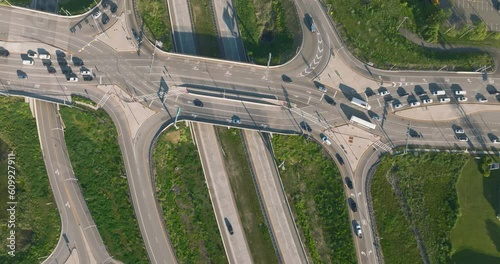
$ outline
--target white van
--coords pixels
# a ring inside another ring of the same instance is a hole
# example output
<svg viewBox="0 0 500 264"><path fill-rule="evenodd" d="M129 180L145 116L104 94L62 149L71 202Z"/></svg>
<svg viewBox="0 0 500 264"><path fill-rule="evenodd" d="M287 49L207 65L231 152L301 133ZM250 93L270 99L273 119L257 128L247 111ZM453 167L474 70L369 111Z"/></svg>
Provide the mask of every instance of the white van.
<svg viewBox="0 0 500 264"><path fill-rule="evenodd" d="M40 53L39 56L40 59L50 59L51 58L50 54L44 54Z"/></svg>
<svg viewBox="0 0 500 264"><path fill-rule="evenodd" d="M34 61L32 60L24 60L22 61L23 65L34 65Z"/></svg>
<svg viewBox="0 0 500 264"><path fill-rule="evenodd" d="M443 90L436 90L431 92L433 93L431 94L436 95L445 95L445 91Z"/></svg>

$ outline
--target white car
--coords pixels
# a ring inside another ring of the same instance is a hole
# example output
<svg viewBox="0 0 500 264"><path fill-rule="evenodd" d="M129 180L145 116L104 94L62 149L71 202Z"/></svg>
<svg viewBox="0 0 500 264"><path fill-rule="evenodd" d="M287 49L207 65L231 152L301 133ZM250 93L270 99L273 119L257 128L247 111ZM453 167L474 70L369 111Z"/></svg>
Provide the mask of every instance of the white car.
<svg viewBox="0 0 500 264"><path fill-rule="evenodd" d="M73 77L69 77L68 82L78 82L78 77L77 77L71 76Z"/></svg>
<svg viewBox="0 0 500 264"><path fill-rule="evenodd" d="M463 134L464 132L465 131L461 128L457 128L456 130L455 128L455 133L459 134Z"/></svg>
<svg viewBox="0 0 500 264"><path fill-rule="evenodd" d="M317 87L319 91L326 93L327 91L328 90L324 87L326 86L324 86L320 84L321 85L317 85L319 86Z"/></svg>
<svg viewBox="0 0 500 264"><path fill-rule="evenodd" d="M389 95L391 93L387 90L383 90L385 91L380 91L379 94L381 96Z"/></svg>
<svg viewBox="0 0 500 264"><path fill-rule="evenodd" d="M50 54L45 54L41 53L40 55L39 53L39 58L42 59L50 59L51 58Z"/></svg>
<svg viewBox="0 0 500 264"><path fill-rule="evenodd" d="M433 102L433 100L429 98L425 99L422 101L424 104L428 104Z"/></svg>
<svg viewBox="0 0 500 264"><path fill-rule="evenodd" d="M458 90L456 92L455 90L455 95L465 95L466 93L466 91Z"/></svg>
<svg viewBox="0 0 500 264"><path fill-rule="evenodd" d="M38 57L36 52L30 51L28 53L27 51L27 56L31 58L37 58Z"/></svg>
<svg viewBox="0 0 500 264"><path fill-rule="evenodd" d="M331 144L331 143L328 138L324 135L321 135L321 140L322 138L323 143L327 144L329 147Z"/></svg>
<svg viewBox="0 0 500 264"><path fill-rule="evenodd" d="M356 222L355 226L355 230L356 234L359 238L362 238L362 231L360 226L359 223Z"/></svg>
<svg viewBox="0 0 500 264"><path fill-rule="evenodd" d="M469 99L466 97L459 97L456 99L460 102L465 102Z"/></svg>
<svg viewBox="0 0 500 264"><path fill-rule="evenodd" d="M396 109L404 107L402 106L404 105L400 103L396 103L395 105L394 103L394 108Z"/></svg>
<svg viewBox="0 0 500 264"><path fill-rule="evenodd" d="M488 99L484 98L479 98L478 101L479 102L483 103L488 102Z"/></svg>
<svg viewBox="0 0 500 264"><path fill-rule="evenodd" d="M411 102L410 105L411 107L415 107L420 106L421 103L417 101L413 102Z"/></svg>
<svg viewBox="0 0 500 264"><path fill-rule="evenodd" d="M500 139L496 138L491 141L495 144L500 144Z"/></svg>
<svg viewBox="0 0 500 264"><path fill-rule="evenodd" d="M80 68L80 73L83 75L91 75L91 71L85 68Z"/></svg>
<svg viewBox="0 0 500 264"><path fill-rule="evenodd" d="M462 136L458 137L458 140L463 142L467 142L468 141L468 137L466 136Z"/></svg>
<svg viewBox="0 0 500 264"><path fill-rule="evenodd" d="M103 14L98 10L96 10L92 15L93 19L97 19Z"/></svg>
<svg viewBox="0 0 500 264"><path fill-rule="evenodd" d="M439 102L443 103L447 102L450 102L450 98L446 97L442 97L444 98L439 98Z"/></svg>

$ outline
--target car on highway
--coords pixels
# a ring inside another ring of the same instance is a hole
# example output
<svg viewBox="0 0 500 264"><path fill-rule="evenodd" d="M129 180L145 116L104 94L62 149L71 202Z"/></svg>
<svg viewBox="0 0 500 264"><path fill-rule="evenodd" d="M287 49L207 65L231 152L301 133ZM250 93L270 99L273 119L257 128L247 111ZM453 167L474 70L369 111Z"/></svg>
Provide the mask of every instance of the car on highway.
<svg viewBox="0 0 500 264"><path fill-rule="evenodd" d="M427 99L423 99L422 101L424 104L428 104L433 102L433 99L429 98L425 98Z"/></svg>
<svg viewBox="0 0 500 264"><path fill-rule="evenodd" d="M323 84L319 84L318 82L317 87L317 89L322 92L326 93L327 91L327 90Z"/></svg>
<svg viewBox="0 0 500 264"><path fill-rule="evenodd" d="M42 59L42 62L43 66L51 66L52 64L51 60L47 59Z"/></svg>
<svg viewBox="0 0 500 264"><path fill-rule="evenodd" d="M345 183L346 185L349 189L353 189L353 184L350 178L349 177L345 177Z"/></svg>
<svg viewBox="0 0 500 264"><path fill-rule="evenodd" d="M232 116L234 117L232 117L230 122L234 124L241 124L241 120L238 116L234 115Z"/></svg>
<svg viewBox="0 0 500 264"><path fill-rule="evenodd" d="M362 238L362 230L359 224L356 220L353 220L355 232L358 238Z"/></svg>
<svg viewBox="0 0 500 264"><path fill-rule="evenodd" d="M357 212L357 205L355 201L350 197L349 199L348 197L348 202L349 206L353 212Z"/></svg>
<svg viewBox="0 0 500 264"><path fill-rule="evenodd" d="M344 165L344 161L340 154L339 153L335 153L337 154L335 155L337 160L338 160L338 161L340 165Z"/></svg>
<svg viewBox="0 0 500 264"><path fill-rule="evenodd" d="M300 124L301 129L308 132L312 132L312 129L308 123L304 121L301 121Z"/></svg>
<svg viewBox="0 0 500 264"><path fill-rule="evenodd" d="M132 32L134 37L137 41L140 41L140 37L137 32L134 28L132 28Z"/></svg>
<svg viewBox="0 0 500 264"><path fill-rule="evenodd" d="M399 103L395 103L394 106L395 109L398 109L403 107L403 104Z"/></svg>
<svg viewBox="0 0 500 264"><path fill-rule="evenodd" d="M460 102L465 102L469 99L466 97L459 97L456 99Z"/></svg>
<svg viewBox="0 0 500 264"><path fill-rule="evenodd" d="M391 93L387 90L383 90L379 92L379 95L382 96L388 95Z"/></svg>
<svg viewBox="0 0 500 264"><path fill-rule="evenodd" d="M224 217L224 221L228 230L228 231L232 236L234 233L233 228L228 218L226 217Z"/></svg>
<svg viewBox="0 0 500 264"><path fill-rule="evenodd" d="M446 97L441 97L443 98L439 98L439 102L441 103L450 102L451 101L450 98Z"/></svg>
<svg viewBox="0 0 500 264"><path fill-rule="evenodd" d="M111 13L112 13L114 14L117 10L118 7L116 3L112 2L110 4L110 9Z"/></svg>
<svg viewBox="0 0 500 264"><path fill-rule="evenodd" d="M30 58L37 58L38 56L36 52L30 50L30 51L27 52L27 56Z"/></svg>
<svg viewBox="0 0 500 264"><path fill-rule="evenodd" d="M92 14L93 19L97 19L103 14L99 11L101 10L96 9Z"/></svg>
<svg viewBox="0 0 500 264"><path fill-rule="evenodd" d="M89 75L83 75L82 77L84 81L92 81L93 80L93 76Z"/></svg>
<svg viewBox="0 0 500 264"><path fill-rule="evenodd" d="M488 99L483 97L479 98L478 97L478 102L483 103L488 102Z"/></svg>
<svg viewBox="0 0 500 264"><path fill-rule="evenodd" d="M4 57L8 57L10 54L10 52L8 50L1 47L0 48L0 56Z"/></svg>
<svg viewBox="0 0 500 264"><path fill-rule="evenodd" d="M104 23L104 25L108 23L110 19L108 15L104 13L102 16L101 21L103 25Z"/></svg>
<svg viewBox="0 0 500 264"><path fill-rule="evenodd" d="M468 137L466 136L459 136L458 139L459 141L466 142L468 141Z"/></svg>
<svg viewBox="0 0 500 264"><path fill-rule="evenodd" d="M322 134L320 136L323 143L328 145L329 147L331 144L331 142L326 135Z"/></svg>
<svg viewBox="0 0 500 264"><path fill-rule="evenodd" d="M417 101L413 101L415 102L411 102L410 105L411 107L415 107L420 106L421 103Z"/></svg>
<svg viewBox="0 0 500 264"><path fill-rule="evenodd" d="M461 134L465 133L463 128L456 128L454 132L457 134Z"/></svg>
<svg viewBox="0 0 500 264"><path fill-rule="evenodd" d="M204 105L202 101L198 99L194 99L196 100L193 100L193 104L196 106L201 107L205 106Z"/></svg>

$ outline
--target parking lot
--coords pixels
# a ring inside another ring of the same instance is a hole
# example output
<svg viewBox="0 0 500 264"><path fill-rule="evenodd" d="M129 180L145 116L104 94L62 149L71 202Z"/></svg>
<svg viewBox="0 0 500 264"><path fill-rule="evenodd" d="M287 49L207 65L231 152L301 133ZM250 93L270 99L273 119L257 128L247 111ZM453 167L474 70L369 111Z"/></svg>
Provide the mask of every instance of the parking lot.
<svg viewBox="0 0 500 264"><path fill-rule="evenodd" d="M454 5L452 8L453 12L452 19L451 18L453 24L469 24L476 23L480 21L484 21L486 25L489 30L494 31L500 32L500 13L498 9L498 0L454 0ZM447 3L443 5L447 5Z"/></svg>

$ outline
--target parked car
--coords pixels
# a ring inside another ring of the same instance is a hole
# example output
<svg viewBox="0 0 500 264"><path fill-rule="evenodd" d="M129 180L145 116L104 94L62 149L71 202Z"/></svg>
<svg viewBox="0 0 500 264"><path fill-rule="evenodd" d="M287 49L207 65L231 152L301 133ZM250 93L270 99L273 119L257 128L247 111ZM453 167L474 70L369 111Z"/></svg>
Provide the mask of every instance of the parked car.
<svg viewBox="0 0 500 264"><path fill-rule="evenodd" d="M400 103L395 103L394 106L395 109L398 109L403 107L404 106Z"/></svg>
<svg viewBox="0 0 500 264"><path fill-rule="evenodd" d="M92 14L93 19L98 19L102 14L97 8Z"/></svg>
<svg viewBox="0 0 500 264"><path fill-rule="evenodd" d="M456 99L460 102L465 102L469 99L466 97L459 97Z"/></svg>
<svg viewBox="0 0 500 264"><path fill-rule="evenodd" d="M384 91L380 91L379 94L381 96L389 95L391 93L387 90L382 90Z"/></svg>
<svg viewBox="0 0 500 264"><path fill-rule="evenodd" d="M327 91L327 90L324 85L320 84L318 84L317 87L319 91L326 93Z"/></svg>
<svg viewBox="0 0 500 264"><path fill-rule="evenodd" d="M456 128L455 131L456 134L461 134L465 133L463 128Z"/></svg>
<svg viewBox="0 0 500 264"><path fill-rule="evenodd" d="M103 14L101 20L104 25L108 23L110 19L108 15L107 14Z"/></svg>
<svg viewBox="0 0 500 264"><path fill-rule="evenodd" d="M412 102L410 104L411 107L415 107L420 106L420 102L416 101Z"/></svg>
<svg viewBox="0 0 500 264"><path fill-rule="evenodd" d="M230 122L234 124L241 124L241 120L238 116L234 115L231 120Z"/></svg>
<svg viewBox="0 0 500 264"><path fill-rule="evenodd" d="M441 97L443 98L439 98L439 102L444 103L452 101L449 99L451 98L446 97Z"/></svg>
<svg viewBox="0 0 500 264"><path fill-rule="evenodd" d="M28 51L27 54L28 57L33 58L37 58L38 56L36 52L32 51Z"/></svg>
<svg viewBox="0 0 500 264"><path fill-rule="evenodd" d="M115 13L116 12L118 7L117 4L116 4L113 2L111 2L110 5L110 9L111 13Z"/></svg>
<svg viewBox="0 0 500 264"><path fill-rule="evenodd" d="M82 77L84 81L92 81L93 80L93 76L89 75L83 75Z"/></svg>
<svg viewBox="0 0 500 264"><path fill-rule="evenodd" d="M482 98L478 98L478 102L484 103L489 101L488 100L487 98L486 98L480 97Z"/></svg>
<svg viewBox="0 0 500 264"><path fill-rule="evenodd" d="M459 136L458 139L459 141L466 142L468 141L468 137L466 136Z"/></svg>
<svg viewBox="0 0 500 264"><path fill-rule="evenodd" d="M70 76L67 80L69 82L78 82L78 77L74 76Z"/></svg>
<svg viewBox="0 0 500 264"><path fill-rule="evenodd" d="M425 99L421 101L425 104L428 104L433 102L433 100L429 98Z"/></svg>
<svg viewBox="0 0 500 264"><path fill-rule="evenodd" d="M3 48L0 48L0 56L4 57L8 57L10 54L11 53L7 50Z"/></svg>
<svg viewBox="0 0 500 264"><path fill-rule="evenodd" d="M90 70L84 67L81 67L80 70L80 74L85 75L90 75L92 74Z"/></svg>
<svg viewBox="0 0 500 264"><path fill-rule="evenodd" d="M455 90L455 95L465 95L466 93L466 91L461 90L457 90L456 92Z"/></svg>

